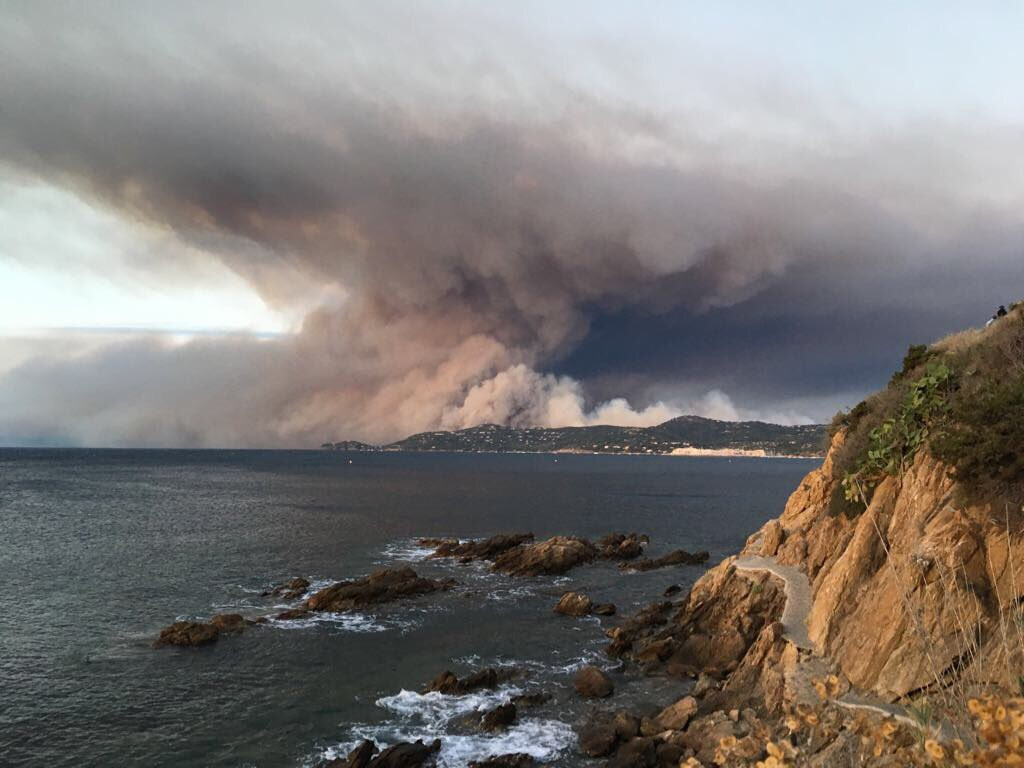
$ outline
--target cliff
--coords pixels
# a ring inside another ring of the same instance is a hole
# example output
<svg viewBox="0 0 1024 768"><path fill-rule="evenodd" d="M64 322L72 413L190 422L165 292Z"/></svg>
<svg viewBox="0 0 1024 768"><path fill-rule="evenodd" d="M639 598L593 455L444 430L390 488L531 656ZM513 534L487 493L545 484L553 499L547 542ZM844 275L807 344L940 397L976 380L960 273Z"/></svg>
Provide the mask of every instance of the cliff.
<svg viewBox="0 0 1024 768"><path fill-rule="evenodd" d="M1001 755L1024 761L1024 701L1017 699L1024 687L1024 509L1021 505L1024 445L1024 307L1019 306L992 328L961 334L928 347L913 347L887 388L835 420L827 457L792 493L782 513L749 538L742 552L707 571L682 604L653 604L612 633L611 653L637 662L654 674L701 675L699 715L675 741L696 755L696 764L747 765L741 752L764 756L768 739L781 739L779 762L757 765L936 765L959 748L965 756L996 755L995 762L956 763L1004 765ZM890 725L869 730L861 719L888 716ZM901 728L931 737L930 757L920 737L904 733ZM1004 705L989 705L995 695Z"/></svg>

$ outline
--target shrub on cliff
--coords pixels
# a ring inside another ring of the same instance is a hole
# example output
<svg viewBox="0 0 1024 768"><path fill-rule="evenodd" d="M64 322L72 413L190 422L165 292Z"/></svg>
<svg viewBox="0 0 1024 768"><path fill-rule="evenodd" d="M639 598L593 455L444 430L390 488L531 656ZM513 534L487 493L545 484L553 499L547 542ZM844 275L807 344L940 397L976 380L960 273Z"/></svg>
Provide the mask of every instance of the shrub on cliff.
<svg viewBox="0 0 1024 768"><path fill-rule="evenodd" d="M886 388L833 419L829 434L845 431L845 441L833 454L833 477L838 487L829 509L834 513L855 513L862 510L876 484L885 476L898 474L923 446L936 457L950 465L963 490L971 495L1024 500L1024 305L1016 304L1009 314L988 328L957 333L930 346L912 345Z"/></svg>
<svg viewBox="0 0 1024 768"><path fill-rule="evenodd" d="M1024 494L1024 376L1018 375L999 381L986 380L977 387L954 400L946 424L930 441L934 456L952 467L954 476L968 491L1020 500Z"/></svg>

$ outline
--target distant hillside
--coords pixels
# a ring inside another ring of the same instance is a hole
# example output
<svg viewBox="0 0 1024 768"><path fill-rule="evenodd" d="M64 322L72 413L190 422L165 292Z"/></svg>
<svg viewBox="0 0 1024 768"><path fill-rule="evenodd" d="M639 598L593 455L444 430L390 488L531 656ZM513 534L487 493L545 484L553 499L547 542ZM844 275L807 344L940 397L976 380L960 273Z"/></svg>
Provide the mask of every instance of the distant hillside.
<svg viewBox="0 0 1024 768"><path fill-rule="evenodd" d="M441 431L420 433L379 448L349 441L322 446L339 450L443 451L463 452L574 452L628 454L655 454L716 452L760 455L823 456L826 433L825 425L785 426L760 422L726 422L694 416L682 416L659 425L645 428L608 426L520 429L488 424L457 431Z"/></svg>

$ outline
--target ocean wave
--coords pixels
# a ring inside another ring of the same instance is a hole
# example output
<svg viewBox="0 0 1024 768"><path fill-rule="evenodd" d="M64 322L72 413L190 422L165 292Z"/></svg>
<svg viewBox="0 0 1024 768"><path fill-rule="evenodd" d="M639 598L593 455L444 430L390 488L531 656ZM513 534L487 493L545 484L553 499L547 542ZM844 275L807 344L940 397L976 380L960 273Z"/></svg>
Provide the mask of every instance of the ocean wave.
<svg viewBox="0 0 1024 768"><path fill-rule="evenodd" d="M418 626L418 622L410 618L382 617L359 613L343 613L319 612L300 618L287 620L272 618L268 620L268 625L278 629L294 630L307 629L326 625L333 629L354 633L373 633L397 630L404 632Z"/></svg>
<svg viewBox="0 0 1024 768"><path fill-rule="evenodd" d="M399 693L377 699L376 704L407 719L420 721L434 729L441 728L451 720L477 712L481 713L507 702L514 696L523 692L519 687L507 685L493 690L486 690L460 695L450 695L437 692L419 693L403 689Z"/></svg>
<svg viewBox="0 0 1024 768"><path fill-rule="evenodd" d="M407 562L418 562L426 559L434 552L436 548L425 546L419 543L419 539L406 539L386 545L381 552L382 558L386 560L397 560Z"/></svg>

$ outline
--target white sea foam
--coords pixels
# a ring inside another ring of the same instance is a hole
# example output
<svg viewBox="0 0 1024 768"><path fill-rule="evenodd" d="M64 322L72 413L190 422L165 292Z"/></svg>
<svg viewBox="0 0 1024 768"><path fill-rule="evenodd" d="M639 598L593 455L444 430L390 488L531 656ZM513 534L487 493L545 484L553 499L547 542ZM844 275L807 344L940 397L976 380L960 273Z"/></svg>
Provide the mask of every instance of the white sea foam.
<svg viewBox="0 0 1024 768"><path fill-rule="evenodd" d="M314 627L327 625L331 628L346 632L359 633L372 633L383 632L396 629L405 631L416 626L416 622L406 618L400 619L389 617L385 619L362 613L344 613L318 612L302 618L287 620L273 618L269 619L269 624L276 628L292 630L307 629Z"/></svg>
<svg viewBox="0 0 1024 768"><path fill-rule="evenodd" d="M507 702L514 696L523 692L520 688L510 685L491 690L484 690L463 695L448 695L437 692L419 693L402 689L398 694L377 699L376 704L409 720L418 720L433 729L439 729L452 719L468 715L475 712L483 712Z"/></svg>
<svg viewBox="0 0 1024 768"><path fill-rule="evenodd" d="M408 539L389 544L382 551L383 558L387 560L396 560L408 562L416 562L424 560L435 551L435 548L426 546L419 543L419 539Z"/></svg>
<svg viewBox="0 0 1024 768"><path fill-rule="evenodd" d="M570 725L556 720L527 718L501 732L492 735L478 734L447 734L428 729L384 724L372 726L355 726L351 731L352 738L322 751L318 758L328 760L344 756L364 739L373 740L382 749L397 743L421 740L428 743L435 738L441 738L441 750L438 756L438 765L442 768L464 768L471 762L502 754L519 753L529 754L539 761L545 762L553 760L575 743L576 737Z"/></svg>

